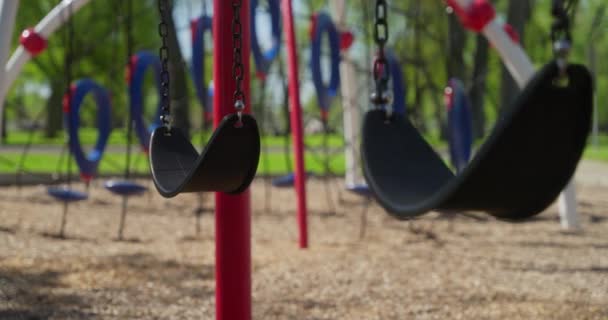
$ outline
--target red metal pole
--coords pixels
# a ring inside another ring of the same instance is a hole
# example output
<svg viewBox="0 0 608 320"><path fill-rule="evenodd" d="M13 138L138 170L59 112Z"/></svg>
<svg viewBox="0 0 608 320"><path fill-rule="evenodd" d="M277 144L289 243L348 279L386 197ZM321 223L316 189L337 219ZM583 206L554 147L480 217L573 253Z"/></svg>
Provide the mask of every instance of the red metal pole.
<svg viewBox="0 0 608 320"><path fill-rule="evenodd" d="M300 248L308 248L308 242L307 214L306 201L306 179L304 157L302 119L299 86L299 77L296 39L294 27L292 0L283 0L282 4L282 8L284 27L288 50L288 68L289 90L289 98L291 109L290 118L295 159L295 188L297 195L297 217L299 229L299 244Z"/></svg>
<svg viewBox="0 0 608 320"><path fill-rule="evenodd" d="M249 190L239 195L230 195L223 193L215 193L216 207L215 218L216 246L216 320L251 320L251 214L251 198ZM214 67L213 71L215 91L214 98L214 124L216 128L223 116L235 112L233 94L235 90L235 81L232 75L233 54L232 31L231 23L233 16L232 1L220 0L214 0L213 28L214 32ZM247 108L245 112L250 112L250 86L249 79L250 35L249 0L242 0L241 14L242 34L242 59L244 66L244 90Z"/></svg>

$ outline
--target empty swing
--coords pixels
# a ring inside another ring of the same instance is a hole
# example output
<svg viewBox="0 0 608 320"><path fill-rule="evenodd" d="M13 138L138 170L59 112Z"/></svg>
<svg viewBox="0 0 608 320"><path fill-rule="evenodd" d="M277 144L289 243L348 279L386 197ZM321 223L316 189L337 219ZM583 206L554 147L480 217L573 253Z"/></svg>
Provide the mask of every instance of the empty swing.
<svg viewBox="0 0 608 320"><path fill-rule="evenodd" d="M569 23L563 7L553 10L558 20L551 31L555 49L555 59L539 70L512 105L504 110L493 131L468 165L455 176L408 119L387 114L381 107L391 103L385 91L387 78L377 71L385 67L384 46L388 40L387 5L385 0L377 0L375 38L380 54L374 65L376 90L372 97L375 108L366 114L363 125L362 151L364 174L378 201L388 212L400 219L412 218L432 210L483 211L500 219L519 220L531 217L541 212L551 204L572 177L582 154L590 128L592 104L592 80L587 67L565 63L570 40Z"/></svg>
<svg viewBox="0 0 608 320"><path fill-rule="evenodd" d="M244 73L242 61L242 38L240 18L240 5L234 5L235 12L233 23L233 41L234 55L233 74L236 83L234 113L227 116L220 122L200 155L185 135L177 128L171 126L169 87L170 83L168 67L169 60L167 14L170 14L168 0L158 0L160 15L159 33L163 43L158 53L161 58L162 126L153 131L150 144L150 162L153 181L160 194L165 197L173 197L182 192L210 192L241 193L249 187L256 173L260 152L260 136L256 121L252 116L242 113L245 109L245 97L242 88Z"/></svg>

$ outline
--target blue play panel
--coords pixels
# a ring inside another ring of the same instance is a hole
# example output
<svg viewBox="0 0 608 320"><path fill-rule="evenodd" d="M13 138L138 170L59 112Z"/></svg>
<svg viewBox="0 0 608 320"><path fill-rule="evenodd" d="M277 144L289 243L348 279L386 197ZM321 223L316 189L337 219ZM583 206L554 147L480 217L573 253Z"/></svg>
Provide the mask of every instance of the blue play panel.
<svg viewBox="0 0 608 320"><path fill-rule="evenodd" d="M70 189L66 187L48 187L47 190L48 195L52 197L57 200L65 202L75 202L82 201L88 199L88 195L86 193Z"/></svg>
<svg viewBox="0 0 608 320"><path fill-rule="evenodd" d="M276 178L272 180L272 184L274 187L283 188L289 188L294 186L295 180L295 174L293 173L289 173L289 174ZM307 172L306 175L307 177L311 177L313 173Z"/></svg>
<svg viewBox="0 0 608 320"><path fill-rule="evenodd" d="M106 189L115 194L123 196L134 196L143 194L147 191L146 187L131 181L126 181L110 180L105 183L104 186Z"/></svg>
<svg viewBox="0 0 608 320"><path fill-rule="evenodd" d="M369 186L365 184L358 184L354 185L348 185L346 188L348 191L360 196L365 197L373 197L373 193Z"/></svg>

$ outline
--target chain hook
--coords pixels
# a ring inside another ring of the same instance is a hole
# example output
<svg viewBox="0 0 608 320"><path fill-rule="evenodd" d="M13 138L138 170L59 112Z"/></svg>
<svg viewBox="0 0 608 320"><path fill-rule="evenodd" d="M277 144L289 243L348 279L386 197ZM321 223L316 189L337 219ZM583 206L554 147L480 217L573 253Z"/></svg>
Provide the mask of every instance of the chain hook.
<svg viewBox="0 0 608 320"><path fill-rule="evenodd" d="M171 122L170 89L169 60L168 33L167 14L169 14L169 0L158 0L158 7L160 15L160 22L158 26L158 32L161 38L161 46L159 50L159 57L161 61L161 114L160 118L161 122L166 129L167 134L169 134L171 130Z"/></svg>
<svg viewBox="0 0 608 320"><path fill-rule="evenodd" d="M234 103L234 107L238 116L238 121L237 126L242 126L242 115L246 107L245 96L244 92L242 88L244 77L244 66L242 60L242 25L240 17L242 4L242 0L232 0L233 16L232 24L233 46L233 64L232 71L235 82Z"/></svg>
<svg viewBox="0 0 608 320"><path fill-rule="evenodd" d="M571 27L571 19L568 11L573 10L575 3L572 1L566 4L566 0L553 0L551 12L554 19L551 29L551 37L554 55L557 64L560 71L561 77L566 76L568 64L568 59L571 48L572 37L570 29Z"/></svg>
<svg viewBox="0 0 608 320"><path fill-rule="evenodd" d="M387 109L387 106L391 104L392 100L388 91L388 83L390 74L388 62L385 51L385 47L389 37L389 29L387 16L388 14L388 8L386 0L376 0L375 11L374 39L378 49L378 54L374 62L372 71L375 83L375 90L372 94L370 99L373 105L377 108L382 108Z"/></svg>

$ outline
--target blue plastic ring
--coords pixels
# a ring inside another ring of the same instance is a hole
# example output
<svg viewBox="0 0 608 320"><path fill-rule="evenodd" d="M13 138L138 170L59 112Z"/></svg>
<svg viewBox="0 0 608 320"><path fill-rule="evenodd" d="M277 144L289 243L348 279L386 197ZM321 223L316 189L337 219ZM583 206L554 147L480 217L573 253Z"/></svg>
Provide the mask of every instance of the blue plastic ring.
<svg viewBox="0 0 608 320"><path fill-rule="evenodd" d="M319 107L325 112L328 112L330 106L333 99L337 94L340 84L340 74L339 70L340 60L340 36L336 27L327 13L318 13L313 20L311 51L311 59L310 63L312 78L316 90ZM326 33L329 40L331 65L330 83L326 85L323 81L321 66L321 57L322 37Z"/></svg>
<svg viewBox="0 0 608 320"><path fill-rule="evenodd" d="M107 91L102 87L90 79L85 78L77 81L71 88L70 99L66 101L67 107L64 106L64 119L67 127L69 138L69 150L74 157L79 168L81 176L86 180L93 178L96 175L98 166L108 141L111 131L111 106L110 97ZM83 151L78 133L80 125L80 109L85 97L88 93L92 93L97 105L97 119L98 135L96 143L92 151L87 154Z"/></svg>
<svg viewBox="0 0 608 320"><path fill-rule="evenodd" d="M454 167L459 171L466 167L471 157L473 137L472 134L472 121L470 104L463 85L461 81L457 79L450 79L447 90L451 90L451 92L446 92L447 99L448 119L448 138L451 161Z"/></svg>
<svg viewBox="0 0 608 320"><path fill-rule="evenodd" d="M402 71L401 66L393 52L387 50L387 58L389 66L390 72L390 79L392 83L393 91L393 112L400 115L404 116L406 113L406 95L407 89Z"/></svg>
<svg viewBox="0 0 608 320"><path fill-rule="evenodd" d="M131 117L134 123L134 130L143 150L148 150L151 132L161 124L160 118L161 114L161 65L160 60L156 54L146 51L142 51L135 54L131 60L131 68L129 85L130 107ZM158 94L158 102L155 115L154 120L150 126L146 125L144 118L143 120L144 110L144 97L143 88L146 70L151 67L154 72Z"/></svg>
<svg viewBox="0 0 608 320"><path fill-rule="evenodd" d="M267 0L270 17L271 28L272 46L265 51L262 51L257 34L256 21L256 17L258 5L258 0L251 0L250 3L251 17L250 21L251 43L251 50L258 74L264 76L268 73L273 61L278 57L281 47L281 23L280 0Z"/></svg>
<svg viewBox="0 0 608 320"><path fill-rule="evenodd" d="M212 32L212 18L207 16L202 16L192 22L192 54L191 71L197 96L203 108L204 112L211 114L213 109L212 100L207 84L205 82L205 52L206 48L204 38L205 32Z"/></svg>

